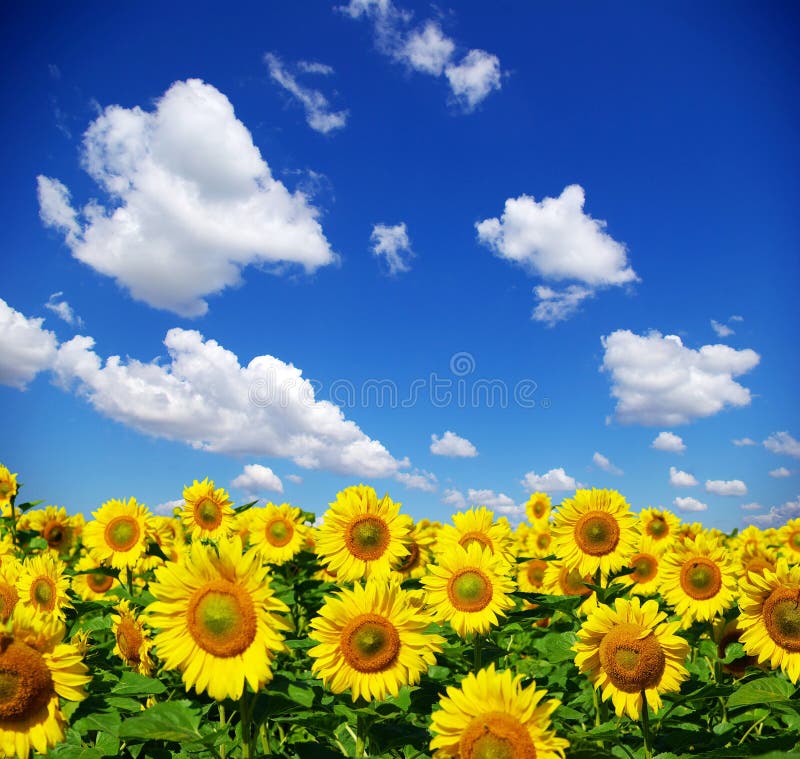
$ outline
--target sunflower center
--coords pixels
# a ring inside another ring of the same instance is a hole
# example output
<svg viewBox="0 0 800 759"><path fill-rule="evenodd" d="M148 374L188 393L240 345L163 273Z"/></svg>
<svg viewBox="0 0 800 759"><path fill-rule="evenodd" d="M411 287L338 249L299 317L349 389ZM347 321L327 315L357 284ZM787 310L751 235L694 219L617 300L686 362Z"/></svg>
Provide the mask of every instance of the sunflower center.
<svg viewBox="0 0 800 759"><path fill-rule="evenodd" d="M140 650L143 643L143 636L140 628L133 620L128 617L123 615L116 631L117 644L122 655L126 662L137 664L140 662Z"/></svg>
<svg viewBox="0 0 800 759"><path fill-rule="evenodd" d="M15 587L5 582L0 584L0 623L4 623L8 621L15 607L19 597Z"/></svg>
<svg viewBox="0 0 800 759"><path fill-rule="evenodd" d="M92 591L99 594L104 593L111 588L114 579L112 576L99 573L91 573L86 576L87 585L88 584Z"/></svg>
<svg viewBox="0 0 800 759"><path fill-rule="evenodd" d="M466 550L468 550L470 545L477 544L493 552L494 548L492 540L485 533L478 531L467 531L459 540L459 544Z"/></svg>
<svg viewBox="0 0 800 759"><path fill-rule="evenodd" d="M390 535L388 527L384 520L378 517L370 515L364 515L355 519L350 525L345 534L345 542L349 551L358 559L365 561L372 561L380 558L384 553L390 542Z"/></svg>
<svg viewBox="0 0 800 759"><path fill-rule="evenodd" d="M544 578L544 574L547 566L546 562L539 560L532 560L528 562L526 570L526 575L529 582L533 585L537 587L541 586Z"/></svg>
<svg viewBox="0 0 800 759"><path fill-rule="evenodd" d="M397 570L406 573L411 571L419 566L421 558L421 552L418 544L414 540L407 545L409 552L406 556L399 559L397 563Z"/></svg>
<svg viewBox="0 0 800 759"><path fill-rule="evenodd" d="M381 672L391 667L397 659L400 651L400 639L397 629L387 618L376 614L366 613L358 616L345 625L340 636L342 654L346 662L354 669L363 673Z"/></svg>
<svg viewBox="0 0 800 759"><path fill-rule="evenodd" d="M657 573L658 563L657 558L651 554L641 553L634 556L631 561L631 565L634 570L632 576L635 582L643 584L653 580Z"/></svg>
<svg viewBox="0 0 800 759"><path fill-rule="evenodd" d="M140 535L140 528L136 520L132 517L127 515L114 518L107 525L105 531L105 538L108 545L113 551L124 552L129 550L138 542Z"/></svg>
<svg viewBox="0 0 800 759"><path fill-rule="evenodd" d="M745 566L745 572L750 573L762 574L765 569L774 569L774 565L763 557L755 557L749 560Z"/></svg>
<svg viewBox="0 0 800 759"><path fill-rule="evenodd" d="M541 501L539 501L534 504L533 509L534 516L538 519L542 517L545 513L547 507L545 503Z"/></svg>
<svg viewBox="0 0 800 759"><path fill-rule="evenodd" d="M53 683L49 668L40 653L26 644L19 642L11 642L5 646L0 654L0 720L18 720L26 718L32 718L47 705L54 693Z"/></svg>
<svg viewBox="0 0 800 759"><path fill-rule="evenodd" d="M601 556L611 553L617 546L620 534L620 529L616 519L610 514L600 511L592 511L585 514L578 520L574 532L575 540L581 551L592 556Z"/></svg>
<svg viewBox="0 0 800 759"><path fill-rule="evenodd" d="M490 603L493 593L493 587L491 581L484 573L477 569L462 569L453 574L448 583L448 595L454 608L463 612L476 612L482 610Z"/></svg>
<svg viewBox="0 0 800 759"><path fill-rule="evenodd" d="M463 732L458 745L459 749L458 756L462 759L536 759L537 753L533 742L527 730L516 718L504 712L495 711L480 715L474 718Z"/></svg>
<svg viewBox="0 0 800 759"><path fill-rule="evenodd" d="M65 540L67 533L62 523L58 522L48 522L45 526L42 532L42 536L48 543L51 548L59 548Z"/></svg>
<svg viewBox="0 0 800 759"><path fill-rule="evenodd" d="M8 495L9 492L11 492L11 487L9 483L4 481L5 482L0 482L0 497L4 497Z"/></svg>
<svg viewBox="0 0 800 759"><path fill-rule="evenodd" d="M648 531L650 535L657 539L665 537L669 533L669 528L667 523L663 516L656 516L649 522L647 531Z"/></svg>
<svg viewBox="0 0 800 759"><path fill-rule="evenodd" d="M196 504L194 511L195 520L203 529L210 530L214 530L221 524L223 515L222 510L216 502L212 498L205 497Z"/></svg>
<svg viewBox="0 0 800 759"><path fill-rule="evenodd" d="M796 551L800 551L800 531L795 531L790 537L788 542L790 547Z"/></svg>
<svg viewBox="0 0 800 759"><path fill-rule="evenodd" d="M599 652L601 665L611 681L618 689L628 693L638 693L645 689L656 687L665 671L666 657L655 635L649 631L644 637L640 637L646 630L637 624L623 623L612 628L602 639Z"/></svg>
<svg viewBox="0 0 800 759"><path fill-rule="evenodd" d="M52 611L55 605L56 599L56 588L54 583L50 578L44 577L38 577L31 583L31 603L38 609L44 611Z"/></svg>
<svg viewBox="0 0 800 759"><path fill-rule="evenodd" d="M592 590L585 584L591 581L590 578L582 576L577 569L568 570L565 566L561 571L559 578L559 583L564 595L579 596L583 596L591 594Z"/></svg>
<svg viewBox="0 0 800 759"><path fill-rule="evenodd" d="M267 539L270 544L276 547L282 547L286 545L291 541L294 534L294 527L288 522L281 518L275 518L267 525L265 534Z"/></svg>
<svg viewBox="0 0 800 759"><path fill-rule="evenodd" d="M548 548L551 542L551 536L547 533L542 533L537 536L536 541L537 548L543 550Z"/></svg>
<svg viewBox="0 0 800 759"><path fill-rule="evenodd" d="M240 654L249 648L256 636L256 611L252 598L246 590L229 581L220 579L211 581L195 593L189 602L188 613L188 627L193 638L201 648L215 656L228 658Z"/></svg>
<svg viewBox="0 0 800 759"><path fill-rule="evenodd" d="M696 600L706 600L715 597L722 587L722 576L719 567L710 559L703 557L696 557L684 563L680 579L683 590L690 596Z"/></svg>
<svg viewBox="0 0 800 759"><path fill-rule="evenodd" d="M784 649L794 653L800 652L800 589L794 589L779 587L772 592L763 605L763 617L766 628L773 641Z"/></svg>

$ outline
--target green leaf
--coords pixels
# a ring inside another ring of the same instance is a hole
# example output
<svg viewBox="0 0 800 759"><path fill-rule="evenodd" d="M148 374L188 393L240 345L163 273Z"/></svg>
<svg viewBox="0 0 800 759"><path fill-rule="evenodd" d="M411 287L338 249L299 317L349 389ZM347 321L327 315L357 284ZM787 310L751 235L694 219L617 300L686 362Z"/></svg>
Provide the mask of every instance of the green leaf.
<svg viewBox="0 0 800 759"><path fill-rule="evenodd" d="M180 743L194 741L202 737L199 731L200 718L199 714L191 709L188 701L158 702L139 715L134 715L126 719L119 728L119 737L126 739L155 740L171 741Z"/></svg>
<svg viewBox="0 0 800 759"><path fill-rule="evenodd" d="M314 698L314 693L311 688L303 687L289 682L287 689L287 694L292 701L305 707L309 707L313 704Z"/></svg>
<svg viewBox="0 0 800 759"><path fill-rule="evenodd" d="M722 660L722 664L728 664L746 655L743 645L738 642L733 642L728 645L725 650L725 656Z"/></svg>
<svg viewBox="0 0 800 759"><path fill-rule="evenodd" d="M72 726L76 730L82 734L92 731L103 731L115 736L121 723L121 718L117 712L94 712L75 721Z"/></svg>
<svg viewBox="0 0 800 759"><path fill-rule="evenodd" d="M112 688L112 692L119 695L136 696L148 696L162 693L166 691L166 686L159 680L142 675L135 672L123 672L120 682Z"/></svg>
<svg viewBox="0 0 800 759"><path fill-rule="evenodd" d="M47 754L50 757L55 757L58 759L102 759L103 753L97 749L92 747L87 747L64 743L58 746Z"/></svg>
<svg viewBox="0 0 800 759"><path fill-rule="evenodd" d="M104 756L111 757L115 757L119 755L120 739L117 737L108 733L102 732L99 733L95 742L95 746Z"/></svg>
<svg viewBox="0 0 800 759"><path fill-rule="evenodd" d="M761 705L768 705L774 702L788 701L794 690L793 686L786 680L775 676L771 677L762 677L739 686L727 700L727 708L731 709L744 706Z"/></svg>
<svg viewBox="0 0 800 759"><path fill-rule="evenodd" d="M542 647L542 653L549 662L554 663L571 660L574 660L575 654L572 647L578 639L575 633L568 632L557 635L548 635L544 639Z"/></svg>
<svg viewBox="0 0 800 759"><path fill-rule="evenodd" d="M36 537L31 540L29 545L31 549L40 550L46 550L49 544L44 538L40 537Z"/></svg>

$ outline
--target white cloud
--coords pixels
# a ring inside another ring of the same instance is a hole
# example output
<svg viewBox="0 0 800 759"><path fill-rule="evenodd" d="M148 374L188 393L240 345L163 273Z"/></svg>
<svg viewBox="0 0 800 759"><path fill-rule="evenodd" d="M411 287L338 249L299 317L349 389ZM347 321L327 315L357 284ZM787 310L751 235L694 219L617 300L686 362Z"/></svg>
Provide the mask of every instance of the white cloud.
<svg viewBox="0 0 800 759"><path fill-rule="evenodd" d="M786 431L775 432L763 441L763 446L775 454L783 454L798 458L800 458L800 442Z"/></svg>
<svg viewBox="0 0 800 759"><path fill-rule="evenodd" d="M774 478L784 478L788 477L792 475L791 471L785 467L779 467L769 472L769 475Z"/></svg>
<svg viewBox="0 0 800 759"><path fill-rule="evenodd" d="M236 477L231 483L231 487L239 489L254 497L261 495L265 492L272 492L283 493L283 485L279 477L275 474L271 468L256 464L244 465L244 471Z"/></svg>
<svg viewBox="0 0 800 759"><path fill-rule="evenodd" d="M304 73L320 75L325 76L329 76L335 73L333 68L329 65L318 62L301 60L297 62L297 68Z"/></svg>
<svg viewBox="0 0 800 759"><path fill-rule="evenodd" d="M726 325L711 319L711 325L716 334L721 338L724 338L735 334L734 330Z"/></svg>
<svg viewBox="0 0 800 759"><path fill-rule="evenodd" d="M42 370L50 368L56 356L58 342L54 333L42 328L43 318L28 318L8 305L5 300L0 299L0 383L22 389Z"/></svg>
<svg viewBox="0 0 800 759"><path fill-rule="evenodd" d="M737 350L721 344L703 346L698 350L687 348L677 335L663 335L654 331L642 337L627 330L618 330L601 340L605 350L602 369L611 375L611 395L617 399L615 416L622 424L663 425L686 424L698 418L714 415L728 406L742 407L751 404L751 395L749 390L732 379L750 370L759 363L760 356L751 349Z"/></svg>
<svg viewBox="0 0 800 759"><path fill-rule="evenodd" d="M412 472L399 472L395 474L395 479L407 488L420 490L424 492L435 492L437 489L437 479L434 474L423 470L415 470Z"/></svg>
<svg viewBox="0 0 800 759"><path fill-rule="evenodd" d="M676 497L673 502L674 507L680 511L689 512L695 512L706 511L708 508L707 504L703 503L696 499L691 497Z"/></svg>
<svg viewBox="0 0 800 759"><path fill-rule="evenodd" d="M741 504L740 507L743 510L752 511L756 511L762 509L762 505L756 502L751 502L749 503Z"/></svg>
<svg viewBox="0 0 800 759"><path fill-rule="evenodd" d="M461 491L454 489L445 489L441 501L442 503L451 507L456 510L462 510L466 508L467 504L466 499Z"/></svg>
<svg viewBox="0 0 800 759"><path fill-rule="evenodd" d="M295 484L302 484L303 478L296 474L290 474L285 476L285 479Z"/></svg>
<svg viewBox="0 0 800 759"><path fill-rule="evenodd" d="M730 480L726 481L720 480L707 480L705 483L705 489L707 492L722 496L742 496L747 494L747 488L745 483L740 480Z"/></svg>
<svg viewBox="0 0 800 759"><path fill-rule="evenodd" d="M428 21L423 28L409 34L403 45L399 56L404 60L415 70L435 76L440 76L450 61L455 49L455 43L443 34L438 24L432 21Z"/></svg>
<svg viewBox="0 0 800 759"><path fill-rule="evenodd" d="M748 437L737 439L732 440L733 444L738 447L749 446L757 445L756 441L755 441Z"/></svg>
<svg viewBox="0 0 800 759"><path fill-rule="evenodd" d="M742 322L743 322L745 318L740 315L732 315L729 319L729 321Z"/></svg>
<svg viewBox="0 0 800 759"><path fill-rule="evenodd" d="M479 49L472 49L464 57L460 63L448 65L445 69L445 74L450 85L451 90L456 99L467 112L471 111L493 91L501 89L501 71L499 58L495 55Z"/></svg>
<svg viewBox="0 0 800 759"><path fill-rule="evenodd" d="M753 516L752 521L760 524L769 525L776 525L800 516L800 495L792 501L789 501L778 507L772 507L767 514Z"/></svg>
<svg viewBox="0 0 800 759"><path fill-rule="evenodd" d="M175 328L168 332L164 341L170 355L168 364L157 360L148 363L112 356L104 362L93 350L94 340L80 335L61 345L53 366L63 387L74 385L99 413L144 433L186 443L199 449L236 455L283 457L306 469L323 469L365 477L388 477L409 462L395 460L381 443L366 436L354 422L346 419L340 408L327 401L316 400L312 384L302 376L301 370L270 355L258 356L242 367L236 355L215 341L205 339L199 332Z"/></svg>
<svg viewBox="0 0 800 759"><path fill-rule="evenodd" d="M347 110L337 111L332 110L329 102L323 93L318 90L302 86L279 57L272 53L268 53L263 57L268 67L271 78L294 97L304 108L307 124L316 131L326 134L334 130L343 128L346 124L348 115ZM323 64L303 62L299 67L305 73L312 73L329 75L333 73L333 69Z"/></svg>
<svg viewBox="0 0 800 759"><path fill-rule="evenodd" d="M376 46L381 53L414 71L446 79L453 97L465 112L470 112L492 92L501 88L502 73L499 59L496 55L480 49L471 49L457 63L455 55L457 46L454 40L445 35L438 23L430 19L411 29L412 13L396 7L390 0L352 0L349 4L337 9L352 19L369 18L373 24Z"/></svg>
<svg viewBox="0 0 800 759"><path fill-rule="evenodd" d="M593 463L601 469L612 474L618 475L622 475L624 472L620 469L611 463L607 457L596 451L593 456Z"/></svg>
<svg viewBox="0 0 800 759"><path fill-rule="evenodd" d="M410 259L414 256L409 239L406 224L402 222L392 226L381 224L375 224L371 233L372 253L379 258L383 257L388 267L390 275L410 271Z"/></svg>
<svg viewBox="0 0 800 759"><path fill-rule="evenodd" d="M495 512L506 515L516 516L520 516L525 513L525 509L524 505L519 505L515 503L513 499L503 493L498 493L489 489L475 489L469 488L467 494L467 500L469 504L476 506L484 506Z"/></svg>
<svg viewBox="0 0 800 759"><path fill-rule="evenodd" d="M594 290L578 285L571 285L558 291L548 286L537 286L533 289L538 301L532 313L532 319L552 326L573 316L578 310L582 302L595 294Z"/></svg>
<svg viewBox="0 0 800 759"><path fill-rule="evenodd" d="M431 434L431 440L430 451L435 455L451 457L460 457L469 458L478 456L478 452L474 444L467 439L462 437L451 431L445 431L445 433L440 437L435 434Z"/></svg>
<svg viewBox="0 0 800 759"><path fill-rule="evenodd" d="M657 450L669 452L681 453L686 450L686 446L680 436L668 431L661 431L658 435L652 442L650 447Z"/></svg>
<svg viewBox="0 0 800 759"><path fill-rule="evenodd" d="M581 484L577 482L574 478L566 474L564 468L556 468L550 470L544 474L539 475L532 471L525 474L521 484L527 491L534 492L540 491L541 492L551 493L575 490L581 487Z"/></svg>
<svg viewBox="0 0 800 759"><path fill-rule="evenodd" d="M172 517L176 508L181 509L184 507L185 503L183 499L178 499L176 500L172 500L161 503L155 506L152 510L155 514Z"/></svg>
<svg viewBox="0 0 800 759"><path fill-rule="evenodd" d="M699 484L697 479L691 474L687 472L679 470L675 467L671 465L669 472L670 472L669 481L670 485L674 487L691 487L696 486Z"/></svg>
<svg viewBox="0 0 800 759"><path fill-rule="evenodd" d="M478 239L500 257L520 265L530 274L555 282L573 280L577 282L560 290L543 286L534 289L538 302L532 318L552 324L569 317L577 310L581 302L602 288L638 281L638 277L628 263L626 248L605 232L606 223L584 213L585 193L580 185L570 185L556 198L546 197L540 202L528 194L506 199L502 217L489 218L476 223Z"/></svg>
<svg viewBox="0 0 800 759"><path fill-rule="evenodd" d="M83 322L81 317L76 314L70 304L65 300L58 300L63 296L63 292L57 292L52 294L44 305L44 307L51 311L68 324L77 327L83 327Z"/></svg>
<svg viewBox="0 0 800 759"><path fill-rule="evenodd" d="M174 83L149 112L137 107L108 106L84 134L83 166L111 200L108 208L92 200L79 214L71 207L67 189L58 180L38 176L40 215L45 224L61 231L74 257L116 281L136 299L185 316L203 315L209 307L204 298L240 283L242 268L253 263L279 272L294 264L310 272L337 260L317 220L318 212L301 192L290 193L271 173L243 123L237 119L229 99L212 86L196 79Z"/></svg>

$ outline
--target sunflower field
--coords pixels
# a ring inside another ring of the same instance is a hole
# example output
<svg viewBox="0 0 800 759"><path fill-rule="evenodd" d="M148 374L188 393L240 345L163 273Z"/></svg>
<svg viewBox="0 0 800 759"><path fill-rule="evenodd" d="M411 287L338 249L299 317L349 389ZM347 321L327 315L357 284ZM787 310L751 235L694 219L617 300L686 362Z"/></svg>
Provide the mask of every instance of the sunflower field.
<svg viewBox="0 0 800 759"><path fill-rule="evenodd" d="M0 465L0 756L26 758L35 753L66 759L177 757L187 759L271 756L298 759L353 757L496 759L751 757L800 759L800 518L778 529L748 528L730 535L683 522L667 510L645 508L635 514L621 493L610 490L580 490L557 506L543 493L530 495L526 521L516 527L480 505L453 515L450 523L414 522L398 503L363 484L344 489L321 515L286 504L239 505L211 480L194 481L172 516L155 515L134 498L106 501L87 519L55 506L22 500L16 476Z"/></svg>

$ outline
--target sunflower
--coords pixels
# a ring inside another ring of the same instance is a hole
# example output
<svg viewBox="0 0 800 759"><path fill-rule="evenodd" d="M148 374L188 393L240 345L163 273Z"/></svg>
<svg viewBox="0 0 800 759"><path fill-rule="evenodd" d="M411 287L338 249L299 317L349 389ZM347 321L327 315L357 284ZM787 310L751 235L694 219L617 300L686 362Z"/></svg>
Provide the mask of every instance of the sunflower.
<svg viewBox="0 0 800 759"><path fill-rule="evenodd" d="M661 577L662 556L667 547L662 540L661 544L656 542L645 532L640 538L635 552L630 558L628 567L634 569L632 573L618 577L614 580L625 585L630 585L630 592L640 596L650 596L658 593Z"/></svg>
<svg viewBox="0 0 800 759"><path fill-rule="evenodd" d="M135 669L140 674L149 676L154 666L149 652L152 644L148 633L131 609L128 601L124 599L113 609L116 613L112 615L112 631L115 637L116 644L113 653L119 656L125 664Z"/></svg>
<svg viewBox="0 0 800 759"><path fill-rule="evenodd" d="M766 569L762 575L751 574L742 584L739 602L740 612L737 622L742 633L741 640L747 654L757 656L759 662L769 661L773 669L781 667L795 685L800 679L800 566L789 566L785 559L780 559L774 572Z"/></svg>
<svg viewBox="0 0 800 759"><path fill-rule="evenodd" d="M644 508L639 515L639 524L642 535L647 536L656 544L663 548L676 540L678 530L680 526L680 519L667 509Z"/></svg>
<svg viewBox="0 0 800 759"><path fill-rule="evenodd" d="M672 546L663 558L661 593L665 601L682 619L684 628L696 620L711 621L733 605L737 586L737 573L724 547L701 533L694 539L687 539Z"/></svg>
<svg viewBox="0 0 800 759"><path fill-rule="evenodd" d="M413 527L409 535L409 541L407 545L409 552L406 556L399 558L393 565L394 574L400 580L423 577L427 566L433 558L432 546L436 540L436 533L427 525L418 522Z"/></svg>
<svg viewBox="0 0 800 759"><path fill-rule="evenodd" d="M594 584L594 578L588 575L583 575L576 569L570 569L561 560L547 561L547 567L543 577L542 592L549 595L570 596L580 596L584 598L578 610L582 614L588 614L596 608L598 604L596 594L587 584ZM601 578L601 585L605 584L605 578Z"/></svg>
<svg viewBox="0 0 800 759"><path fill-rule="evenodd" d="M316 532L316 550L319 558L329 571L335 574L339 583L346 583L366 577L388 578L392 570L392 565L410 552L407 545L413 522L409 516L399 514L400 504L395 502L387 494L379 501L374 489L363 484L342 490L323 517L323 524Z"/></svg>
<svg viewBox="0 0 800 759"><path fill-rule="evenodd" d="M435 661L435 653L439 651L444 640L441 636L425 632L431 621L428 615L416 608L406 592L396 583L370 578L363 587L357 583L352 590L343 590L328 599L311 623L310 638L319 644L308 651L313 660L312 670L333 693L340 693L350 688L353 702L358 698L384 700L388 694L396 696L403 685L415 685Z"/></svg>
<svg viewBox="0 0 800 759"><path fill-rule="evenodd" d="M553 541L553 551L568 567L577 569L581 574L595 575L599 570L604 576L623 568L634 551L638 535L636 517L630 513L627 501L617 491L593 489L589 490L577 490L573 499L565 499L557 513L552 527Z"/></svg>
<svg viewBox="0 0 800 759"><path fill-rule="evenodd" d="M481 635L487 634L491 627L498 624L498 618L515 605L509 595L515 588L515 582L507 575L508 566L501 556L493 555L489 548L473 541L466 549L457 544L438 557L438 563L429 565L427 575L420 579L427 592L427 603L437 621L447 621L460 637L465 638L474 633Z"/></svg>
<svg viewBox="0 0 800 759"><path fill-rule="evenodd" d="M470 673L462 680L459 689L449 685L446 696L440 698L439 709L433 712L430 730L434 736L429 745L437 759L480 759L484 757L527 759L563 759L565 750L569 745L568 741L557 736L550 728L550 716L561 702L555 699L542 702L548 691L536 689L535 682L525 688L520 685L525 676L520 674L515 676L508 670L498 673L493 664L477 673Z"/></svg>
<svg viewBox="0 0 800 759"><path fill-rule="evenodd" d="M10 623L10 629L0 634L0 730L0 756L27 758L32 750L43 754L64 739L66 721L62 713L59 698L78 702L86 697L84 686L90 679L80 653L73 645L63 643L64 627L56 618L39 615L34 608L18 608Z"/></svg>
<svg viewBox="0 0 800 759"><path fill-rule="evenodd" d="M279 614L289 609L273 595L268 578L268 570L262 567L258 553L251 550L243 555L241 540L236 536L230 540L221 540L216 547L194 543L180 564L168 563L156 570L154 582L150 584L150 592L158 599L147 607L148 625L159 630L153 641L166 669L179 669L187 689L194 687L198 693L206 692L217 701L241 698L247 680L254 692L272 678L271 664L276 652L285 650L281 633L290 627Z"/></svg>
<svg viewBox="0 0 800 759"><path fill-rule="evenodd" d="M114 499L107 501L93 514L95 520L88 523L84 529L84 543L97 561L110 563L113 567L121 569L133 568L146 550L148 536L152 529L150 512L144 505L138 504L135 498L130 498L127 502Z"/></svg>
<svg viewBox="0 0 800 759"><path fill-rule="evenodd" d="M517 572L517 582L520 591L532 593L543 593L544 577L549 563L541 559L535 558L518 565Z"/></svg>
<svg viewBox="0 0 800 759"><path fill-rule="evenodd" d="M530 523L536 525L546 524L549 520L551 509L551 499L548 494L541 492L534 492L529 498L525 506L526 514Z"/></svg>
<svg viewBox="0 0 800 759"><path fill-rule="evenodd" d="M0 464L0 508L2 508L2 516L11 516L11 510L10 505L12 500L18 492L17 473L11 473L8 468Z"/></svg>
<svg viewBox="0 0 800 759"><path fill-rule="evenodd" d="M796 564L800 563L800 518L796 518L788 521L779 531L778 538L782 556L786 559L789 564Z"/></svg>
<svg viewBox="0 0 800 759"><path fill-rule="evenodd" d="M48 506L43 510L35 510L27 513L29 529L36 531L48 544L48 548L57 556L68 553L73 543L73 530L70 518L63 507Z"/></svg>
<svg viewBox="0 0 800 759"><path fill-rule="evenodd" d="M16 587L20 566L16 560L5 560L0 568L0 624L4 625L9 619L13 613L19 599L19 595Z"/></svg>
<svg viewBox="0 0 800 759"><path fill-rule="evenodd" d="M618 598L613 607L601 605L589 616L578 633L578 639L573 648L576 652L575 663L581 672L586 674L595 689L601 689L603 701L612 700L617 717L626 712L633 719L638 719L643 705L643 694L654 712L662 706L661 694L679 691L681 682L689 676L683 664L690 649L688 642L676 634L681 622L665 622L666 613L659 611L657 600L648 600L642 605L639 598L630 599Z"/></svg>
<svg viewBox="0 0 800 759"><path fill-rule="evenodd" d="M734 643L741 643L742 631L739 626L737 618L729 621L720 618L714 626L714 639L717 644L717 655L720 660L726 659L729 647ZM722 663L722 669L736 677L741 677L746 673L747 667L757 665L758 661L757 657L744 655L728 663Z"/></svg>
<svg viewBox="0 0 800 759"><path fill-rule="evenodd" d="M748 549L739 555L738 560L745 577L747 577L750 573L761 574L767 569L774 571L778 560L775 551L767 547L762 548Z"/></svg>
<svg viewBox="0 0 800 759"><path fill-rule="evenodd" d="M253 512L249 522L250 543L260 554L264 562L280 566L290 560L303 549L308 528L304 523L301 509L285 504L277 506L269 502L264 508L252 509L245 513Z"/></svg>
<svg viewBox="0 0 800 759"><path fill-rule="evenodd" d="M206 478L201 482L194 480L192 487L184 487L183 496L185 504L180 516L187 531L193 540L198 540L204 538L217 539L227 537L232 530L234 515L232 504L227 492L222 488L215 489L215 482Z"/></svg>
<svg viewBox="0 0 800 759"><path fill-rule="evenodd" d="M525 548L520 555L540 558L546 557L554 554L551 548L553 537L550 528L550 523L538 525L530 529L527 536Z"/></svg>
<svg viewBox="0 0 800 759"><path fill-rule="evenodd" d="M467 548L473 543L488 549L492 554L501 558L509 565L515 562L513 535L506 522L495 521L493 512L482 506L454 514L452 518L454 525L444 524L438 534L435 549L437 553L448 553L456 546Z"/></svg>
<svg viewBox="0 0 800 759"><path fill-rule="evenodd" d="M67 594L69 586L69 580L64 574L65 564L48 553L30 557L23 562L15 586L23 605L29 605L39 612L54 616L59 619L64 619L64 610L71 606Z"/></svg>
<svg viewBox="0 0 800 759"><path fill-rule="evenodd" d="M751 525L744 529L729 541L730 546L735 552L743 554L748 553L750 554L759 552L767 549L767 545L764 532L755 526Z"/></svg>
<svg viewBox="0 0 800 759"><path fill-rule="evenodd" d="M85 556L77 564L74 569L82 574L75 574L72 578L72 589L84 600L108 600L107 592L114 586L115 579L112 575L93 570L109 570L108 565L97 561L90 556Z"/></svg>

